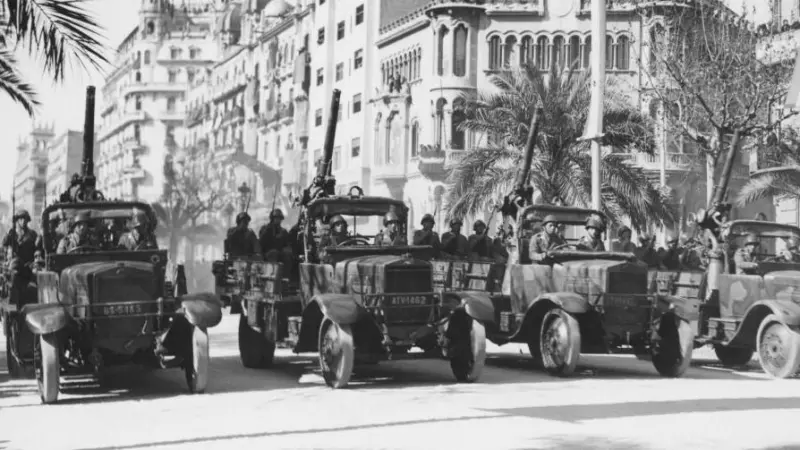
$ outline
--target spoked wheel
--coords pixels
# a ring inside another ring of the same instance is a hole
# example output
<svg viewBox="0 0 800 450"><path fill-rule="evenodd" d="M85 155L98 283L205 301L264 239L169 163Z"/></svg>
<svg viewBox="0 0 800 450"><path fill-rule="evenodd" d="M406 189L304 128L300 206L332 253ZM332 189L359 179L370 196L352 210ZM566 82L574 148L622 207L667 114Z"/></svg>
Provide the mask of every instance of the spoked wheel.
<svg viewBox="0 0 800 450"><path fill-rule="evenodd" d="M326 384L335 389L346 387L352 374L355 356L351 326L337 324L329 319L324 319L320 328L319 339L319 362L321 371Z"/></svg>
<svg viewBox="0 0 800 450"><path fill-rule="evenodd" d="M479 379L485 364L486 354L486 345L485 326L478 321L464 314L462 320L453 321L448 325L451 345L450 361L451 369L458 382L473 382ZM457 327L451 331L449 327Z"/></svg>
<svg viewBox="0 0 800 450"><path fill-rule="evenodd" d="M796 374L800 365L800 336L783 323L773 314L765 318L760 325L757 337L758 358L761 366L766 373L775 378L786 378Z"/></svg>
<svg viewBox="0 0 800 450"><path fill-rule="evenodd" d="M275 343L259 332L251 328L245 315L240 315L238 335L238 342L240 358L244 367L249 368L265 368L270 366L273 361L275 350Z"/></svg>
<svg viewBox="0 0 800 450"><path fill-rule="evenodd" d="M694 331L689 323L671 315L662 317L658 330L658 342L651 348L653 364L659 374L665 377L681 377L686 371L690 365L694 346Z"/></svg>
<svg viewBox="0 0 800 450"><path fill-rule="evenodd" d="M543 366L550 374L561 376L568 376L574 373L579 358L581 346L581 337L578 322L572 315L561 309L557 308L549 311L545 316L542 325L540 340L540 348Z"/></svg>
<svg viewBox="0 0 800 450"><path fill-rule="evenodd" d="M209 351L209 341L207 331L196 326L192 326L192 330L189 338L190 342L189 347L191 354L187 356L184 362L184 368L185 376L190 393L201 393L205 392L208 380L209 362L210 358Z"/></svg>
<svg viewBox="0 0 800 450"><path fill-rule="evenodd" d="M735 347L730 347L718 344L713 346L716 354L716 355L723 366L728 367L738 367L747 365L751 360L755 350L751 348Z"/></svg>
<svg viewBox="0 0 800 450"><path fill-rule="evenodd" d="M59 347L57 338L54 334L38 335L35 342L34 361L38 390L43 404L47 404L56 403L59 392L60 360Z"/></svg>
<svg viewBox="0 0 800 450"><path fill-rule="evenodd" d="M25 378L25 368L20 363L14 355L19 351L17 347L17 333L14 331L18 324L9 322L13 320L8 314L3 317L3 323L6 339L6 358L8 374L11 379Z"/></svg>

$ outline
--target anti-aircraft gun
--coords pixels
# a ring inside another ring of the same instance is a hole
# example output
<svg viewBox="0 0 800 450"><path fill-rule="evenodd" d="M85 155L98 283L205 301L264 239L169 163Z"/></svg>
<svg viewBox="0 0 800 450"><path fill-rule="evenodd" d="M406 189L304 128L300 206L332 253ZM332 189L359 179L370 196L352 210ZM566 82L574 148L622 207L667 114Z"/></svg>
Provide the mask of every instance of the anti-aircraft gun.
<svg viewBox="0 0 800 450"><path fill-rule="evenodd" d="M204 392L207 383L209 358L207 329L218 324L222 316L220 300L212 294L187 294L182 265L175 267L175 273L168 273L168 251L158 249L153 236L146 236L156 226L156 217L150 205L144 202L108 200L96 187L94 171L94 133L95 87L87 87L82 171L54 204L47 205L42 213L42 235L45 263L25 292L24 307L14 311L14 330L8 335L7 358L24 369L30 362L18 356L25 354L27 344L33 347L31 364L35 369L42 403L52 403L58 399L60 375L93 373L102 378L107 366L134 363L162 368L179 367L183 369L190 392ZM130 220L132 229L125 243L116 241L115 226ZM33 334L32 342L24 342L24 327ZM7 309L8 301L0 301L0 309Z"/></svg>
<svg viewBox="0 0 800 450"><path fill-rule="evenodd" d="M306 207L310 201L318 198L335 196L336 179L332 174L332 162L336 130L338 121L341 91L334 88L332 96L323 149L323 158L317 168L317 173L309 187L304 190L300 203L300 207Z"/></svg>

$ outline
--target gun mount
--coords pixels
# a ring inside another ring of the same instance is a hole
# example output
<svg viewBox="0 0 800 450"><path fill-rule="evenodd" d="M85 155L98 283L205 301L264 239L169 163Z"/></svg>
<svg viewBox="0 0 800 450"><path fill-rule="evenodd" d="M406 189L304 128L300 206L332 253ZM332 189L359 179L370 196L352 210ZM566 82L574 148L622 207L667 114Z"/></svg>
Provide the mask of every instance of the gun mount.
<svg viewBox="0 0 800 450"><path fill-rule="evenodd" d="M512 192L504 198L503 203L500 210L505 218L512 218L516 220L518 213L526 206L533 204L533 186L526 186L528 180L533 156L533 152L538 135L539 129L543 114L543 108L538 106L535 110L531 121L527 138L523 165L518 172Z"/></svg>
<svg viewBox="0 0 800 450"><path fill-rule="evenodd" d="M83 138L83 151L82 172L80 175L76 174L72 178L70 186L59 197L59 202L78 202L101 201L106 200L101 191L96 189L96 178L94 172L94 155L93 155L95 136L94 124L95 108L95 94L96 90L95 86L88 86L86 90L85 116Z"/></svg>
<svg viewBox="0 0 800 450"><path fill-rule="evenodd" d="M334 88L329 110L328 123L326 131L323 152L323 158L318 167L317 174L309 187L304 190L300 206L305 208L311 200L318 198L334 196L336 181L332 174L332 161L335 136L338 119L341 91Z"/></svg>
<svg viewBox="0 0 800 450"><path fill-rule="evenodd" d="M696 217L698 226L702 229L710 231L715 237L719 236L721 223L725 221L726 216L730 212L732 205L726 201L728 187L732 173L733 164L736 157L740 138L740 131L735 131L731 140L728 153L723 168L720 182L716 184L713 193L712 199L707 211L702 209L698 212Z"/></svg>

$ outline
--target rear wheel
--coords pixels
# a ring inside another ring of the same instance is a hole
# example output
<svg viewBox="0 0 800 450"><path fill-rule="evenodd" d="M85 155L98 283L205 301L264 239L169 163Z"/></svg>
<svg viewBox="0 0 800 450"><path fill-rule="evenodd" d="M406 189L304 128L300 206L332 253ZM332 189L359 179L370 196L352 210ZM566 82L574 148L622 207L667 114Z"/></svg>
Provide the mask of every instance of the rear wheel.
<svg viewBox="0 0 800 450"><path fill-rule="evenodd" d="M55 334L37 335L34 359L35 363L37 384L42 403L47 404L56 403L59 392L60 362L59 347L57 338Z"/></svg>
<svg viewBox="0 0 800 450"><path fill-rule="evenodd" d="M184 362L184 368L185 376L190 393L201 393L205 392L208 380L208 374L210 357L209 350L209 341L207 331L193 325L189 340L190 338L189 348L191 352Z"/></svg>
<svg viewBox="0 0 800 450"><path fill-rule="evenodd" d="M451 323L451 326L459 326L464 328L452 334L453 338L451 339L452 353L450 360L451 369L456 379L460 382L474 382L479 378L485 365L486 351L486 344L485 327L478 321L470 317L465 316L467 320L461 321L456 325Z"/></svg>
<svg viewBox="0 0 800 450"><path fill-rule="evenodd" d="M747 365L751 360L755 350L751 348L735 347L730 347L718 344L713 346L714 348L716 355L724 367L737 367Z"/></svg>
<svg viewBox="0 0 800 450"><path fill-rule="evenodd" d="M270 366L273 361L275 349L275 343L259 332L250 327L246 316L242 314L240 317L238 333L238 342L240 358L244 367L249 368L265 368Z"/></svg>
<svg viewBox="0 0 800 450"><path fill-rule="evenodd" d="M327 385L334 389L343 388L348 384L353 370L355 356L352 331L350 325L340 325L328 319L324 319L320 327L319 340L319 362L322 375Z"/></svg>
<svg viewBox="0 0 800 450"><path fill-rule="evenodd" d="M573 316L558 307L547 312L542 323L540 339L540 348L543 366L550 374L561 376L568 376L574 373L579 358L581 346L581 337L578 322Z"/></svg>
<svg viewBox="0 0 800 450"><path fill-rule="evenodd" d="M766 373L775 378L786 378L796 374L800 365L800 335L789 328L774 315L770 315L765 318L760 325L757 337L758 358L761 366Z"/></svg>
<svg viewBox="0 0 800 450"><path fill-rule="evenodd" d="M662 323L659 324L658 333L659 339L657 343L652 349L652 362L659 374L665 377L681 377L686 371L690 365L694 346L694 332L689 323L674 316L661 317Z"/></svg>

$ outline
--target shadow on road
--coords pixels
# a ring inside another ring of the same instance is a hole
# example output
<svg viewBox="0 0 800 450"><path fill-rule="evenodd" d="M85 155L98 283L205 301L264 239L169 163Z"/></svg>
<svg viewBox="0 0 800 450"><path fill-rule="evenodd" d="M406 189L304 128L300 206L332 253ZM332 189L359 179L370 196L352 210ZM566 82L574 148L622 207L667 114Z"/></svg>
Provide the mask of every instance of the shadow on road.
<svg viewBox="0 0 800 450"><path fill-rule="evenodd" d="M520 448L515 450L528 450L532 449L543 450L559 449L557 450L605 450L609 449L620 450L643 450L651 448L638 443L617 439L610 439L606 437L580 435L582 436L562 436L538 440L530 447Z"/></svg>

